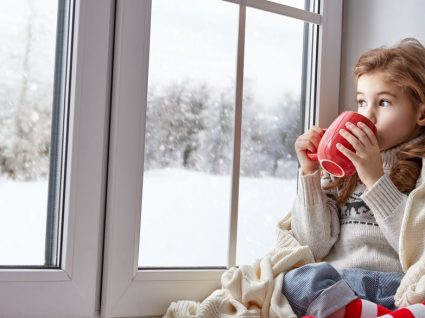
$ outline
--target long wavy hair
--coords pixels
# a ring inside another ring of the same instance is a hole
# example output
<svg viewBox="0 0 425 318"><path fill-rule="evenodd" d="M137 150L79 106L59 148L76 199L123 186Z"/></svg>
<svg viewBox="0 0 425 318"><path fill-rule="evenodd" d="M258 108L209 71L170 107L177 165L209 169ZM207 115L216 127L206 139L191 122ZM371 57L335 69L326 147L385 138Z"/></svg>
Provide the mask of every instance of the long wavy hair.
<svg viewBox="0 0 425 318"><path fill-rule="evenodd" d="M391 82L401 87L409 97L414 107L419 107L420 104L425 104L425 48L419 41L413 38L406 38L393 48L381 47L368 51L360 56L354 70L354 77L356 82L362 75L375 72L385 72ZM401 193L409 193L415 188L422 169L422 160L425 156L425 145L423 139L415 144L410 144L402 148L398 154L397 161L390 173L390 178ZM345 203L348 199L358 183L359 178L357 173L348 177L336 178L324 188L327 189L338 189L338 195L337 199L340 204ZM423 128L421 133L425 133L425 128Z"/></svg>

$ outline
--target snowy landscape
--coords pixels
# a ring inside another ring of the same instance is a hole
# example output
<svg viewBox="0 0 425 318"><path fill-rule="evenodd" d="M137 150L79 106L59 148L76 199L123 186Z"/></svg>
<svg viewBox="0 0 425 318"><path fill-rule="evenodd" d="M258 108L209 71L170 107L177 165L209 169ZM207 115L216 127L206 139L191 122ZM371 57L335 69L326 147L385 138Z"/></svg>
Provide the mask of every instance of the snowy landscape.
<svg viewBox="0 0 425 318"><path fill-rule="evenodd" d="M229 2L212 0L180 0L198 16L197 22L186 19L172 20L179 9L176 2L156 0L153 5L150 70L145 147L145 167L139 266L225 266L227 262L231 191L231 173L233 156L235 43L237 31L237 6ZM0 5L0 127L0 265L43 265L46 224L49 167L57 0L3 0ZM301 130L299 99L300 74L282 77L282 73L301 69L300 41L292 43L298 50L279 47L274 43L291 43L288 38L303 39L297 32L303 29L303 24L283 24L277 15L266 16L249 9L247 29L256 27L248 32L241 149L241 173L239 197L237 256L237 264L251 263L274 246L276 224L290 209L295 196L297 164L293 147L294 140ZM194 22L201 33L193 32L188 36ZM280 83L283 78L291 78L289 83ZM275 41L284 37L287 41Z"/></svg>
<svg viewBox="0 0 425 318"><path fill-rule="evenodd" d="M142 213L141 243L139 257L139 265L144 266L227 266L227 260L230 208L230 177L209 175L203 173L180 170L165 170L147 172L144 181L144 199ZM296 180L290 179L268 178L240 178L240 189L237 258L237 264L248 264L260 257L274 247L276 236L275 230L277 221L284 217L291 207L295 197L296 187Z"/></svg>
<svg viewBox="0 0 425 318"><path fill-rule="evenodd" d="M139 258L139 266L225 266L227 262L227 246L229 228L230 178L182 170L164 169L155 171L150 171L145 174L145 199L143 203L142 230ZM18 182L2 179L0 183L0 265L44 265L44 243L47 195L47 182ZM238 249L237 260L239 264L250 263L264 254L274 246L276 224L290 209L295 195L296 181L274 178L242 178L240 188L240 221L238 231Z"/></svg>

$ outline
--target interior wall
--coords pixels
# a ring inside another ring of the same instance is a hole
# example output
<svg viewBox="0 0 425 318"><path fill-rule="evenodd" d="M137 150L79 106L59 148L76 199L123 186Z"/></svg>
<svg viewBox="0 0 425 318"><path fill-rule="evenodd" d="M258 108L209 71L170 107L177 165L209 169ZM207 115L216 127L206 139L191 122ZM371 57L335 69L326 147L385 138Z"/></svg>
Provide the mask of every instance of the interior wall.
<svg viewBox="0 0 425 318"><path fill-rule="evenodd" d="M392 46L398 43L402 39L408 37L416 37L425 47L425 31L424 4L423 0L409 0L405 1L395 0L344 0L341 58L341 64L340 111L356 109L355 82L353 78L353 70L359 56L366 50L381 46Z"/></svg>

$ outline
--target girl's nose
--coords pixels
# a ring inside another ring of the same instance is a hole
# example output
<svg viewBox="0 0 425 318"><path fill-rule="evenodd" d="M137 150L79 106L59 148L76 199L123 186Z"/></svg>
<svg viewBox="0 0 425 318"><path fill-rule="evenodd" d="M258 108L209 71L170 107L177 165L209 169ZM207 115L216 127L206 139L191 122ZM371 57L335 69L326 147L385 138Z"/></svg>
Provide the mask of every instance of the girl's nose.
<svg viewBox="0 0 425 318"><path fill-rule="evenodd" d="M376 124L376 116L375 112L374 107L367 107L366 111L362 114L366 117L372 122L375 124Z"/></svg>

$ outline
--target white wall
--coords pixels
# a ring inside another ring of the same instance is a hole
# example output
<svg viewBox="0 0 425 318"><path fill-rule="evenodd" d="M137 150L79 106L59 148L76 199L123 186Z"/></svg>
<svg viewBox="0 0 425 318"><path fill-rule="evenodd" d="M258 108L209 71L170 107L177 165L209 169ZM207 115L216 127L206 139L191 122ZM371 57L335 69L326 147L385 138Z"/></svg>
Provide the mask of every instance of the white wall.
<svg viewBox="0 0 425 318"><path fill-rule="evenodd" d="M421 0L344 0L341 63L340 111L356 108L355 103L355 84L352 73L357 60L362 53L369 49L384 45L389 46L396 44L402 39L406 37L415 37L425 45L425 20L424 13L425 2Z"/></svg>

